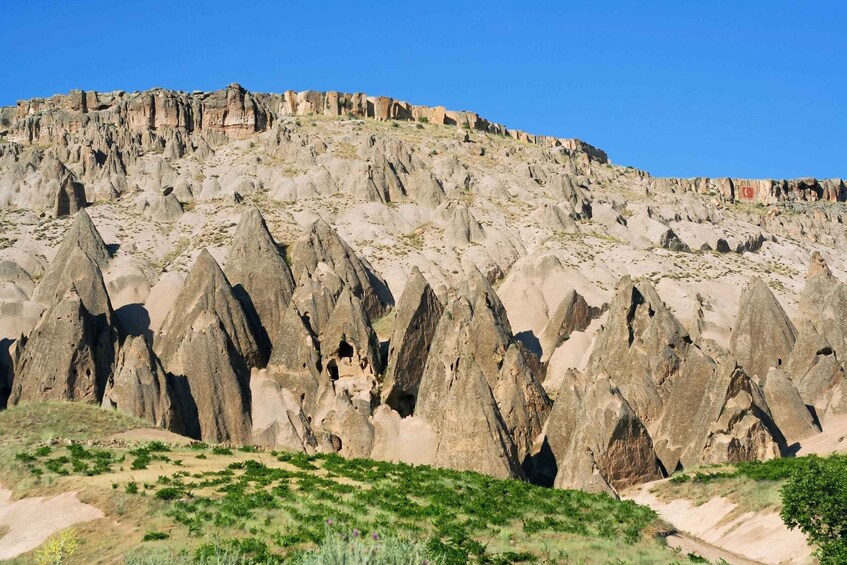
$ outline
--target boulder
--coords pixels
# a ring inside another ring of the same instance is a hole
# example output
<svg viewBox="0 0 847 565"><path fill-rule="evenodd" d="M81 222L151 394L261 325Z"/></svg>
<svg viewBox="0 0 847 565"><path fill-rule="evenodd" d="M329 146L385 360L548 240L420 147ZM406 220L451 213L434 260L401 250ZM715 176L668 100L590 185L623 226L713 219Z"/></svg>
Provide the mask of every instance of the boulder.
<svg viewBox="0 0 847 565"><path fill-rule="evenodd" d="M583 297L572 288L565 296L547 322L539 337L543 354L542 361L548 360L552 354L573 332L585 330L594 318L600 314L600 309L589 306Z"/></svg>

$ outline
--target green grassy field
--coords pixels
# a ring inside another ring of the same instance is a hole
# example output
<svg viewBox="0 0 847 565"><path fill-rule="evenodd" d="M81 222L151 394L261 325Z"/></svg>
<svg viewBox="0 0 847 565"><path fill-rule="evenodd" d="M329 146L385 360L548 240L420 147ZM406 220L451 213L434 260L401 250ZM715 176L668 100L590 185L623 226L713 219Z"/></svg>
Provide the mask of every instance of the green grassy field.
<svg viewBox="0 0 847 565"><path fill-rule="evenodd" d="M660 563L690 562L689 556L679 556L661 542L666 530L651 509L604 495L541 488L520 481L495 479L479 474L365 460L348 460L338 456L238 449L202 444L181 445L155 441L130 442L108 438L117 432L145 426L142 422L94 407L77 404L41 403L18 406L0 414L0 483L19 497L77 491L81 500L99 507L107 517L75 527L78 546L68 562L187 563L330 563L333 550L364 555L362 562L401 563ZM19 562L32 562L30 554Z"/></svg>

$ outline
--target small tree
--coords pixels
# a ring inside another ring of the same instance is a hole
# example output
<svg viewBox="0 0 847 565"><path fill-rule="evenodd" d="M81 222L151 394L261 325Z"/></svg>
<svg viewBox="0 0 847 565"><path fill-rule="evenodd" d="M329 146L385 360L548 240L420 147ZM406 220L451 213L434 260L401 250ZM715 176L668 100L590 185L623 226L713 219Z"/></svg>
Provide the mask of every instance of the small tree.
<svg viewBox="0 0 847 565"><path fill-rule="evenodd" d="M781 491L783 503L781 517L790 529L799 528L807 537L808 541L818 547L816 554L822 565L847 564L847 457L835 456L824 459L812 455L793 472Z"/></svg>

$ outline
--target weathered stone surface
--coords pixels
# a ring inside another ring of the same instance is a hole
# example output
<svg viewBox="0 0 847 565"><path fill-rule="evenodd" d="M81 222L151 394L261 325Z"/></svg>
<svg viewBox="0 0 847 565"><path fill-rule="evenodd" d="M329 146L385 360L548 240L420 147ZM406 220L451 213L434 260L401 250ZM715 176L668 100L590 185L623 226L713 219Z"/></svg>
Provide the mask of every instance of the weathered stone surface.
<svg viewBox="0 0 847 565"><path fill-rule="evenodd" d="M589 306L582 296L572 289L566 295L546 324L539 337L543 354L542 361L547 360L558 347L575 331L582 331L586 329L593 319L600 314L600 310Z"/></svg>
<svg viewBox="0 0 847 565"><path fill-rule="evenodd" d="M819 424L814 420L790 378L781 370L772 368L760 383L765 399L773 417L774 422L780 430L785 438L786 444L790 446L821 432Z"/></svg>
<svg viewBox="0 0 847 565"><path fill-rule="evenodd" d="M730 339L730 347L733 354L747 373L752 376L765 376L771 367L780 367L787 363L796 339L796 329L767 285L757 277L752 277L742 295L736 320Z"/></svg>
<svg viewBox="0 0 847 565"><path fill-rule="evenodd" d="M70 400L97 404L102 397L103 387L111 372L114 361L114 342L117 336L108 324L104 324L88 311L75 289L71 287L60 300L55 301L45 312L29 336L18 343L14 368L14 378L10 403L15 404L22 401L45 400Z"/></svg>
<svg viewBox="0 0 847 565"><path fill-rule="evenodd" d="M650 430L661 414L674 377L678 374L682 358L691 340L687 333L673 314L662 301L649 281L642 280L635 282L628 276L621 279L609 309L609 318L597 337L588 365L587 371L589 375L605 372L618 387L632 408Z"/></svg>
<svg viewBox="0 0 847 565"><path fill-rule="evenodd" d="M127 337L118 353L114 371L108 379L103 397L103 406L114 409L147 420L155 425L178 433L183 431L179 413L175 405L174 394L168 382L166 372L144 336Z"/></svg>
<svg viewBox="0 0 847 565"><path fill-rule="evenodd" d="M36 288L33 294L33 300L46 305L52 302L58 293L63 293L67 288L62 282L65 271L71 261L71 255L74 248L78 248L97 265L98 269L105 269L110 257L107 248L96 228L85 210L81 210L77 214L72 224L42 280Z"/></svg>
<svg viewBox="0 0 847 565"><path fill-rule="evenodd" d="M295 393L281 385L268 370L253 370L251 375L250 386L252 401L252 443L274 449L281 449L313 453L317 446L317 441L313 434L309 420L298 400Z"/></svg>
<svg viewBox="0 0 847 565"><path fill-rule="evenodd" d="M372 268L362 261L328 224L322 220L317 220L311 226L305 235L297 241L292 250L294 271L298 273L305 271L313 276L321 263L330 267L355 296L361 300L369 318L376 319L388 312L393 304L393 299L386 283L374 273Z"/></svg>
<svg viewBox="0 0 847 565"><path fill-rule="evenodd" d="M294 291L294 282L291 271L269 231L260 211L256 208L248 208L243 213L229 249L225 270L228 279L245 312L251 317L253 331L264 347L264 357L267 358L274 338L281 332L281 322Z"/></svg>
<svg viewBox="0 0 847 565"><path fill-rule="evenodd" d="M653 433L654 447L667 472L671 473L680 468L690 468L706 464L725 462L721 457L733 458L728 460L748 460L778 456L785 446L782 435L774 421L765 398L757 384L751 380L737 364L733 356L718 351L714 358L695 346L691 346L683 360L678 375L674 380L661 418ZM786 414L791 414L791 408L786 408Z"/></svg>
<svg viewBox="0 0 847 565"><path fill-rule="evenodd" d="M437 327L419 391L415 414L437 431L439 437L433 464L456 469L473 470L499 477L513 477L522 476L517 450L500 412L488 381L476 362L469 335L473 313L471 305L465 298L458 298L446 306Z"/></svg>
<svg viewBox="0 0 847 565"><path fill-rule="evenodd" d="M187 278L173 309L169 314L155 343L155 350L168 372L185 379L185 386L178 392L187 434L208 441L248 441L251 435L249 384L249 368L257 365L262 357L246 316L234 295L231 286L213 257L205 249L199 256Z"/></svg>
<svg viewBox="0 0 847 565"><path fill-rule="evenodd" d="M413 412L420 383L434 334L443 310L443 306L420 271L414 267L396 309L395 325L390 341L387 366L382 385L382 400L403 416L408 416Z"/></svg>
<svg viewBox="0 0 847 565"><path fill-rule="evenodd" d="M637 483L660 479L663 475L648 432L616 387L604 374L594 379L577 378L563 382L545 427L545 441L556 460L555 488L576 488L596 492L608 492L614 495L618 489Z"/></svg>

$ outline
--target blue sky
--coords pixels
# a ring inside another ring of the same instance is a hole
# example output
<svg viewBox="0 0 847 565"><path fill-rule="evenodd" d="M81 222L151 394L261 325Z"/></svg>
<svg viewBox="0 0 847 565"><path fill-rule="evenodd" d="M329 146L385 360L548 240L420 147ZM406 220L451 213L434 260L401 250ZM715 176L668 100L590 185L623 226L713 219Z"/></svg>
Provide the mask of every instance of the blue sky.
<svg viewBox="0 0 847 565"><path fill-rule="evenodd" d="M534 133L581 138L606 150L615 163L635 166L661 176L847 177L847 1L601 2L428 2L426 8L399 2L173 2L27 1L0 0L0 19L4 21L0 70L0 105L72 89L135 90L158 86L184 90L220 88L233 81L258 92L307 89L356 91L393 96L414 103L473 110L490 119Z"/></svg>

